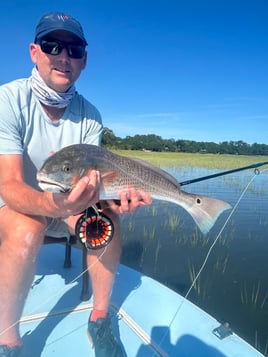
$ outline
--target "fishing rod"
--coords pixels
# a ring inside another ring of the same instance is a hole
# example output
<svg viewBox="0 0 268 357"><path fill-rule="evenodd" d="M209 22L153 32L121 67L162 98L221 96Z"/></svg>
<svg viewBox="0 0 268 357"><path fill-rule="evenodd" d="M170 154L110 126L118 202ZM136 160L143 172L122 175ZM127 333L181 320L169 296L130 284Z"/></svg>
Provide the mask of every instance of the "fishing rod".
<svg viewBox="0 0 268 357"><path fill-rule="evenodd" d="M187 185L189 184L198 182L213 178L229 174L236 172L241 171L248 169L257 168L268 164L268 161L264 161L266 162L262 162L246 166L230 170L221 172L214 174L197 178L185 181L179 183L181 187L182 186Z"/></svg>

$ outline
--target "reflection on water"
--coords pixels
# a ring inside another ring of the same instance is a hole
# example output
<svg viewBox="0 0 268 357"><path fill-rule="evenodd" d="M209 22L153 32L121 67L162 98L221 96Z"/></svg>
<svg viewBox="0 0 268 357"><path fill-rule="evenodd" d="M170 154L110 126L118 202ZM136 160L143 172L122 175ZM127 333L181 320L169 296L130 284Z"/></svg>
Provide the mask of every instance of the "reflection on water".
<svg viewBox="0 0 268 357"><path fill-rule="evenodd" d="M256 176L243 197L213 249L205 267L195 284L189 296L191 300L220 321L228 321L235 332L252 344L263 353L268 353L268 236L267 232L268 222L268 171L262 171L260 175ZM183 295L187 293L203 262L211 245L214 241L231 211L224 212L209 233L205 236L201 234L189 214L176 205L157 201L151 206L138 210L135 214L122 217L123 245L122 263L130 266L158 280ZM228 201L234 207L242 192L254 175L253 171L250 170L204 181L183 187L184 191L202 194ZM178 170L173 168L167 170L181 182L185 180L212 174L214 170L186 168Z"/></svg>

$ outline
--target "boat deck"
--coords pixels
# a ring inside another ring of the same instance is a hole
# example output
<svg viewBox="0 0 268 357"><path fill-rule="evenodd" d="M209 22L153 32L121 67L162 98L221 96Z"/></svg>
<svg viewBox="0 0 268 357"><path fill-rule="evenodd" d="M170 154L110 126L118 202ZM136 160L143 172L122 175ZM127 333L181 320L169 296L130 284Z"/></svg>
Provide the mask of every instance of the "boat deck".
<svg viewBox="0 0 268 357"><path fill-rule="evenodd" d="M128 357L175 356L224 357L231 356L256 357L263 356L235 334L220 340L212 331L220 325L218 321L176 293L150 278L124 266L120 265L111 299L111 314L115 332L119 336ZM77 249L72 249L72 267L68 269L63 268L64 246L55 244L43 246L39 256L36 276L26 304L21 324L21 334L23 338L24 347L22 357L38 357L63 356L67 357L86 356L95 356L86 334L87 322L92 306L92 301L80 302L81 284L81 279L73 281L81 272L81 251Z"/></svg>

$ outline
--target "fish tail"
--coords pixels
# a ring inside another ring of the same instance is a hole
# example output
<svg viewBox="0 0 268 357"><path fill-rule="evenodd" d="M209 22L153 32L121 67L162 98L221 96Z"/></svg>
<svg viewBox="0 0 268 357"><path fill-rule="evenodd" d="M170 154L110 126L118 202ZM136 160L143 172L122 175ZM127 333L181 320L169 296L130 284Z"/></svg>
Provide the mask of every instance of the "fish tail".
<svg viewBox="0 0 268 357"><path fill-rule="evenodd" d="M224 201L204 196L197 195L193 195L195 202L192 206L187 209L198 226L201 231L205 234L209 232L209 231L215 223L220 214L226 210L231 208L230 204Z"/></svg>

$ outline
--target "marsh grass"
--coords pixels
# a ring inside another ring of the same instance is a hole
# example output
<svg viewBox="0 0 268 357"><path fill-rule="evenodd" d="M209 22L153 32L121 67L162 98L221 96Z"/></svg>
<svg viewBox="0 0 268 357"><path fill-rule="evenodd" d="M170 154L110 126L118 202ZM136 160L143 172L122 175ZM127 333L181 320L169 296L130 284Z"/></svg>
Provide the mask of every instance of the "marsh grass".
<svg viewBox="0 0 268 357"><path fill-rule="evenodd" d="M227 256L217 256L216 261L214 266L215 270L217 270L221 272L223 274L225 273L228 263L229 259L229 255L225 255Z"/></svg>
<svg viewBox="0 0 268 357"><path fill-rule="evenodd" d="M189 274L190 280L192 284L193 288L194 289L196 293L199 298L201 297L201 280L200 276L197 278L198 271L193 263L189 261L188 264Z"/></svg>
<svg viewBox="0 0 268 357"><path fill-rule="evenodd" d="M242 284L241 293L241 300L242 304L246 305L250 308L257 309L255 308L261 309L265 309L263 308L267 305L268 299L268 292L262 292L261 285L262 285L260 281L259 281L254 284L250 286L249 287L245 281L243 285Z"/></svg>
<svg viewBox="0 0 268 357"><path fill-rule="evenodd" d="M261 339L259 335L260 335L258 331L259 330L255 330L255 335L254 342L255 340L254 346L256 349L261 350L262 345L260 341L261 341ZM267 356L268 350L268 340L267 338L263 351L264 356Z"/></svg>
<svg viewBox="0 0 268 357"><path fill-rule="evenodd" d="M201 167L215 169L229 169L236 168L253 164L261 162L268 161L268 156L256 156L234 155L201 154L166 152L145 152L141 151L121 150L114 150L113 152L120 155L125 156L132 158L139 158L149 162L157 166L166 167L180 167L184 166L191 167Z"/></svg>
<svg viewBox="0 0 268 357"><path fill-rule="evenodd" d="M148 240L152 240L155 241L156 239L156 227L154 226L149 227L145 225L143 227L143 236L147 238Z"/></svg>
<svg viewBox="0 0 268 357"><path fill-rule="evenodd" d="M172 214L168 216L168 220L167 225L171 231L173 233L178 232L178 231L180 224L180 217L175 215L176 214Z"/></svg>
<svg viewBox="0 0 268 357"><path fill-rule="evenodd" d="M201 301L205 301L209 300L209 297L212 286L212 279L206 275L202 275L202 274L198 276L200 268L200 267L197 268L195 264L189 260L188 263L188 269L189 277L191 284L192 287L196 295L197 299L196 298L192 298L190 299L194 301L196 300L200 302Z"/></svg>

